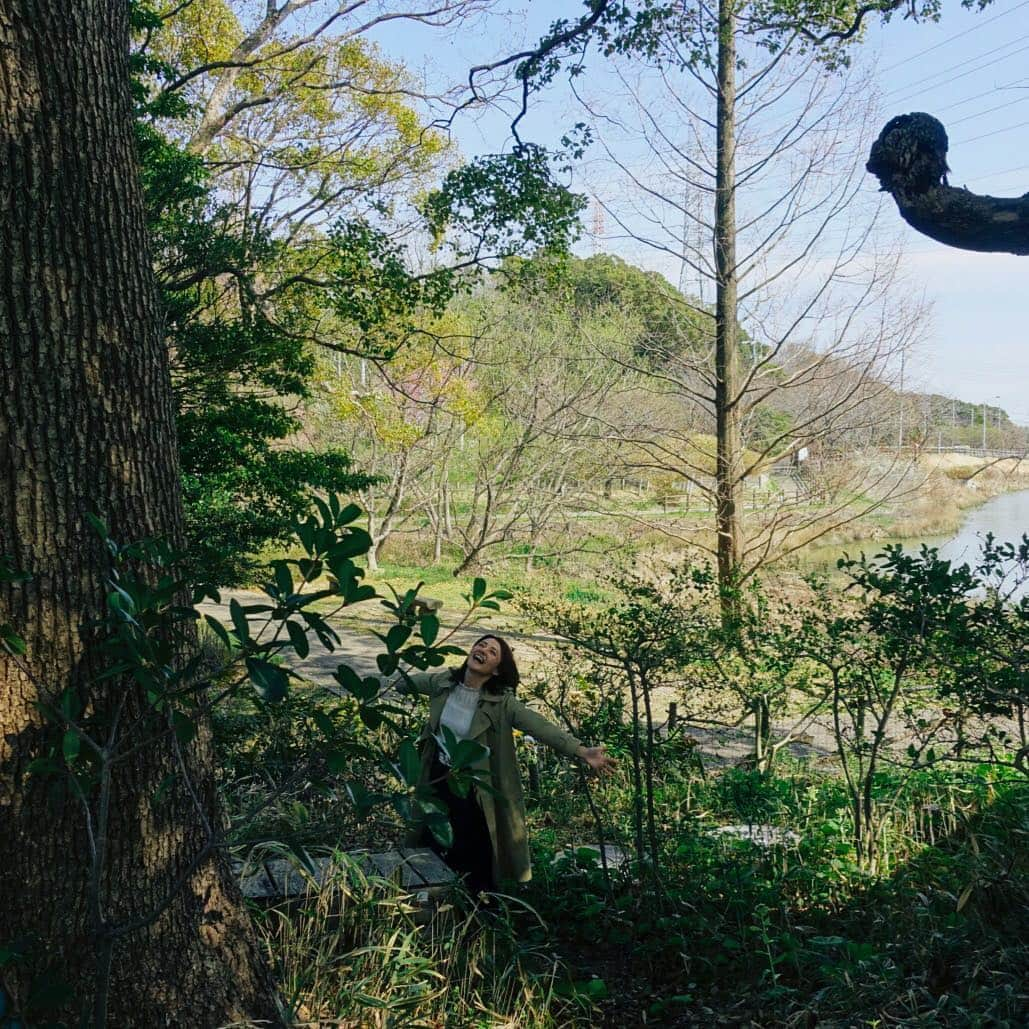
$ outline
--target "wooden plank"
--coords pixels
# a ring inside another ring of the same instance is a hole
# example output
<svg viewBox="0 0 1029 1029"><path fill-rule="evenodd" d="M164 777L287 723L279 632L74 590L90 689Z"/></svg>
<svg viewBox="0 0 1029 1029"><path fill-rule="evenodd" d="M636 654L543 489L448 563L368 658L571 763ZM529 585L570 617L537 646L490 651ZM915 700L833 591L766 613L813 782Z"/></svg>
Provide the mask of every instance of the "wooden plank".
<svg viewBox="0 0 1029 1029"><path fill-rule="evenodd" d="M335 866L332 857L308 858L314 872L301 866L298 861L281 858L269 859L256 866L247 866L238 861L233 863L235 874L239 876L244 895L251 899L263 901L301 897L324 886ZM435 894L455 881L456 877L443 861L430 850L404 848L380 853L358 852L348 855L364 874L398 881L404 890L420 896L426 893ZM245 867L251 869L245 877L241 875Z"/></svg>
<svg viewBox="0 0 1029 1029"><path fill-rule="evenodd" d="M242 862L233 862L235 874L240 878L240 887L245 898L253 900L268 900L278 896L278 885L269 878L263 866L250 867L249 874L241 876L244 866Z"/></svg>
<svg viewBox="0 0 1029 1029"><path fill-rule="evenodd" d="M432 851L426 848L403 849L407 862L418 874L426 886L432 887L448 885L456 881L456 874Z"/></svg>
<svg viewBox="0 0 1029 1029"><path fill-rule="evenodd" d="M387 879L399 879L400 886L405 890L413 891L425 885L421 877L417 872L405 859L404 854L397 850L370 855L378 874Z"/></svg>
<svg viewBox="0 0 1029 1029"><path fill-rule="evenodd" d="M362 874L366 876L379 874L373 862L371 853L367 851L356 851L343 855L354 863Z"/></svg>
<svg viewBox="0 0 1029 1029"><path fill-rule="evenodd" d="M324 883L332 862L329 857L307 858L314 870L301 866L298 862L283 858L264 861L264 868L270 880L276 884L279 896L288 897L300 896L311 890L315 891Z"/></svg>

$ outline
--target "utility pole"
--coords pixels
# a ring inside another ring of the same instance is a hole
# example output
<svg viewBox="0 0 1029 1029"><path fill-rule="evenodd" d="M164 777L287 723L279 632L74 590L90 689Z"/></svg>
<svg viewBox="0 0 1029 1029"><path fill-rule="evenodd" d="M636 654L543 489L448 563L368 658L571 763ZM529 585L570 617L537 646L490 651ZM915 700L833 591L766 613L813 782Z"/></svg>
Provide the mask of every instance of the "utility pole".
<svg viewBox="0 0 1029 1029"><path fill-rule="evenodd" d="M902 348L901 353L900 379L898 395L899 409L898 440L898 450L902 449L903 445L904 419L904 395L903 397L906 349Z"/></svg>

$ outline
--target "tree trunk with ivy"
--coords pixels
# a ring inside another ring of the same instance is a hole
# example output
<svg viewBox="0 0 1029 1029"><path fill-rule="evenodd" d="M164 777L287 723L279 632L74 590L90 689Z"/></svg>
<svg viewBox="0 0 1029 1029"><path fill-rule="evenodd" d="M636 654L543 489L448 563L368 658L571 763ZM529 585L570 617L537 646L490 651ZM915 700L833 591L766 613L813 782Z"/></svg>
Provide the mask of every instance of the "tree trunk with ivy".
<svg viewBox="0 0 1029 1029"><path fill-rule="evenodd" d="M105 603L106 548L87 523L87 512L103 516L115 539L181 538L181 511L172 397L146 237L136 161L129 79L128 5L124 0L4 0L0 7L0 379L0 554L33 577L28 582L0 583L0 621L25 640L23 657L0 648L0 943L21 939L25 957L0 967L8 1010L36 1006L35 1020L62 1018L122 1026L216 1026L250 1017L276 1020L273 988L226 857L209 857L189 871L218 821L209 736L203 731L184 756L192 792L186 788L168 734L113 769L107 848L96 889L89 889L92 846L82 810L66 776L45 782L27 773L32 760L43 757L54 736L38 706L73 686L97 711L126 694L126 714L149 718L146 700L124 680L87 685L98 664L90 644ZM103 997L103 952L110 943L110 993ZM56 1006L44 1014L39 991L47 988ZM137 922L142 927L118 934L107 931ZM91 912L91 893L102 914Z"/></svg>

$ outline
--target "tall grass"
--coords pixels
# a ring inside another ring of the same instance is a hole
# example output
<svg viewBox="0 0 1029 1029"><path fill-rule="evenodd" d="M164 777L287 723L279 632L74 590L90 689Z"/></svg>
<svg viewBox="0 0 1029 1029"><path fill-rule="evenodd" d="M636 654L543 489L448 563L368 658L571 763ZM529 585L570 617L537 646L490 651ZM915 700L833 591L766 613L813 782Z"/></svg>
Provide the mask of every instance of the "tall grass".
<svg viewBox="0 0 1029 1029"><path fill-rule="evenodd" d="M397 883L365 874L354 860L337 852L321 889L313 887L302 901L270 909L260 919L262 933L285 1003L284 1019L289 1025L370 1029L413 1027L542 1029L592 1023L581 999L573 1003L557 995L563 973L560 963L543 948L518 940L512 903L522 916L533 913L524 904L502 899L499 911L487 914L459 895L436 906L426 923L419 918L420 909Z"/></svg>

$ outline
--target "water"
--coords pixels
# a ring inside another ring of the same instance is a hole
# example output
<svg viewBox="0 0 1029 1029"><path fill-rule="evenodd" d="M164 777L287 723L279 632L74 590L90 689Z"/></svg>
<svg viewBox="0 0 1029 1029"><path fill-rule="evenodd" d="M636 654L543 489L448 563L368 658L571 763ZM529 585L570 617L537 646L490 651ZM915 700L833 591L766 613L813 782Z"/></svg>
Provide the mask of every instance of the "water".
<svg viewBox="0 0 1029 1029"><path fill-rule="evenodd" d="M971 510L957 533L950 537L927 537L920 539L885 540L877 541L856 541L843 546L809 548L807 565L831 573L842 550L855 558L862 550L869 556L881 552L887 543L900 543L908 550L918 550L923 543L939 550L940 557L951 561L956 565L967 563L973 567L978 563L982 542L990 531L998 542L1018 543L1024 533L1029 533L1029 489L1000 495ZM1029 593L1029 581L1013 594L1016 598Z"/></svg>
<svg viewBox="0 0 1029 1029"><path fill-rule="evenodd" d="M1023 534L1029 533L1029 490L999 495L971 511L956 535L939 544L940 556L956 563L976 564L982 542L990 531L998 541L1018 543Z"/></svg>
<svg viewBox="0 0 1029 1029"><path fill-rule="evenodd" d="M1003 494L972 510L955 536L938 543L940 557L951 560L955 566L966 563L974 567L978 562L983 541L988 533L992 533L998 542L1018 543L1023 535L1029 533L1029 489L1018 492ZM1029 581L1025 581L1013 594L1013 599L1029 594Z"/></svg>

